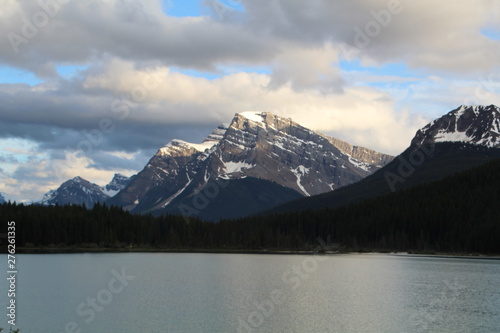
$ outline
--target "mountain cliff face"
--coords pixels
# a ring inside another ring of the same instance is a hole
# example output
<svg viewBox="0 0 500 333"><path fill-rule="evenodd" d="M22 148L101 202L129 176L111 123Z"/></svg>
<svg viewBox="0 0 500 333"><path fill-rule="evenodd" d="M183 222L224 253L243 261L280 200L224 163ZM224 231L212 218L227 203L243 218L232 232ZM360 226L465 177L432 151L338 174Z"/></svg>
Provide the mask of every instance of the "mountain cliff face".
<svg viewBox="0 0 500 333"><path fill-rule="evenodd" d="M252 177L269 180L295 190L305 196L317 194L332 190L354 182L366 176L386 164L392 157L363 148L353 146L341 141L310 130L294 122L290 119L277 116L271 113L246 112L236 115L227 131L212 155L212 165L218 167L218 174L222 177L231 178Z"/></svg>
<svg viewBox="0 0 500 333"><path fill-rule="evenodd" d="M243 112L235 115L229 126L220 125L202 144L193 144L175 139L159 150L146 166L128 186L107 203L120 205L133 212L182 213L197 211L196 216L214 218L239 216L225 216L223 211L216 213L212 210L209 215L210 205L223 210L224 205L221 198L233 198L230 204L242 206L242 211L249 213L298 197L313 195L333 190L360 180L390 162L393 157L361 147L354 146L342 141L305 128L289 119L265 112ZM235 195L249 194L244 196L250 202L236 202ZM207 204L196 204L203 195ZM267 190L272 196L262 197ZM260 192L261 197L253 195ZM232 195L228 195L227 191L231 191ZM245 211L251 205L252 209Z"/></svg>
<svg viewBox="0 0 500 333"><path fill-rule="evenodd" d="M490 148L500 147L500 109L496 106L492 105L488 106L470 106L463 105L428 124L418 131L411 144L412 146L419 147L423 145L442 142L462 142Z"/></svg>
<svg viewBox="0 0 500 333"><path fill-rule="evenodd" d="M338 207L420 184L435 181L480 165L494 159L500 158L500 109L496 106L468 106L462 105L426 125L418 131L407 149L380 170L358 182L335 191L309 198L305 198L293 201L274 208L265 213L279 213L310 209L311 210Z"/></svg>
<svg viewBox="0 0 500 333"><path fill-rule="evenodd" d="M92 208L96 202L102 203L126 187L132 178L126 177L119 174L115 174L111 182L103 187L88 181L80 177L76 177L65 182L56 190L52 190L46 193L40 202L43 205L62 205L75 204L79 205L84 204L88 208Z"/></svg>

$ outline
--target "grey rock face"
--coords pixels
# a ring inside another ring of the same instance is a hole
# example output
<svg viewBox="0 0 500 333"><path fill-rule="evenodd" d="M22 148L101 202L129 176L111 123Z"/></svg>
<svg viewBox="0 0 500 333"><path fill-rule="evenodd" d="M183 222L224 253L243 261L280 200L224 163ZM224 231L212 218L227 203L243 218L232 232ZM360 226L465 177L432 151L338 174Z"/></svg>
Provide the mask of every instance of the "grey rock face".
<svg viewBox="0 0 500 333"><path fill-rule="evenodd" d="M500 147L500 110L496 105L482 106L470 106L462 105L456 109L433 121L418 131L412 142L412 146L421 146L425 144L429 144L443 142L464 142L494 148Z"/></svg>
<svg viewBox="0 0 500 333"><path fill-rule="evenodd" d="M299 192L307 196L323 193L352 183L370 174L390 161L392 157L360 147L356 147L337 139L329 137L301 126L290 119L277 116L271 113L242 113L235 116L232 123L214 153L221 162L219 172L220 177L239 178L247 176L270 180ZM241 168L234 164L240 162Z"/></svg>
<svg viewBox="0 0 500 333"><path fill-rule="evenodd" d="M129 185L107 202L123 206L129 210L142 213L153 212L175 204L181 198L195 195L211 182L219 180L234 180L249 177L267 180L296 191L305 197L330 191L357 181L372 173L390 162L393 157L361 147L354 146L342 141L305 128L289 119L266 112L245 112L236 114L228 127L221 125L201 144L193 144L178 140L174 140L159 150L146 166Z"/></svg>

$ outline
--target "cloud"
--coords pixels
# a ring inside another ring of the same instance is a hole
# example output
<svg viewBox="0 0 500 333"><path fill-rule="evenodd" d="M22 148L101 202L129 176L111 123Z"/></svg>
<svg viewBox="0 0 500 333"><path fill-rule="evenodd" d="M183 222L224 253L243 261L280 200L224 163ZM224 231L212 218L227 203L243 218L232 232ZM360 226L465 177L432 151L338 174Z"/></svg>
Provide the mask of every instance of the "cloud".
<svg viewBox="0 0 500 333"><path fill-rule="evenodd" d="M303 125L353 143L395 155L405 148L417 129L430 120L463 103L500 103L498 68L500 41L484 36L482 30L500 30L500 4L493 0L447 2L396 0L333 1L325 0L240 0L242 8L214 12L213 1L205 1L212 14L198 17L171 17L163 13L161 1L115 0L48 1L4 0L0 14L0 64L27 70L43 78L43 83L33 86L22 84L0 84L0 144L16 138L29 142L28 149L23 145L11 147L22 149L17 151L2 150L0 155L1 179L0 191L14 194L17 198L36 199L48 189L56 187L63 181L78 175L104 185L116 170L127 174L140 170L154 152L174 137L199 143L218 124L229 121L235 113L247 110L265 110L292 118ZM399 63L404 65L415 78L402 77L397 74L347 73L342 68L341 59L359 60L360 67ZM83 69L70 79L58 75L59 65L80 65ZM177 69L204 70L218 75L212 79L180 73ZM250 68L263 68L258 74Z"/></svg>
<svg viewBox="0 0 500 333"><path fill-rule="evenodd" d="M391 62L406 62L410 67L466 74L479 70L485 72L497 67L497 60L500 53L500 43L481 34L483 28L500 29L500 4L493 0L447 2L438 4L433 1L385 0L335 1L313 0L306 3L296 0L241 0L245 12L226 10L223 16L214 12L214 16L186 17L169 17L163 13L161 1L102 0L69 1L65 4L54 6L40 5L48 2L8 0L3 5L0 27L6 36L0 40L0 62L32 71L43 77L56 77L55 63L87 64L105 56L117 57L132 62L153 62L163 65L216 71L222 65L230 63L259 65L268 64L279 58L292 63L291 57L315 49L350 47L350 56L361 59L366 63L379 64ZM276 73L278 85L283 74Z"/></svg>
<svg viewBox="0 0 500 333"><path fill-rule="evenodd" d="M6 103L0 110L0 131L4 138L22 138L35 144L30 151L45 151L47 156L39 156L19 165L4 185L4 192L36 198L57 183L78 175L95 182L101 181L116 171L127 173L139 171L156 150L175 137L200 143L219 123L230 121L235 113L247 110L266 110L290 117L306 126L332 134L351 142L387 152L398 151L404 145L398 132L384 133L385 141L380 139L382 132L389 128L399 128L400 132L415 129L416 123L411 119L399 118L393 108L390 96L375 89L363 87L349 87L342 93L327 93L312 89L297 90L291 80L278 87L271 87L272 75L251 73L233 73L211 80L170 71L168 67L142 67L123 60L111 59L106 63L98 64L99 69L90 68L72 81L60 79L49 84L32 87L25 85L0 87L0 94ZM39 184L38 191L30 186L16 188L23 181ZM371 131L379 134L378 140L374 135L363 135ZM128 158L126 154L133 154L134 159Z"/></svg>
<svg viewBox="0 0 500 333"><path fill-rule="evenodd" d="M17 201L35 201L40 200L45 193L52 189L56 189L63 182L78 175L97 184L102 186L108 184L115 172L131 175L136 171L129 168L132 163L128 166L116 167L111 170L106 169L104 170L94 163L96 162L87 156L83 156L77 152L73 151L65 151L60 158L47 158L47 156L31 156L28 160L19 163L14 171L1 175L0 192L8 193L10 198Z"/></svg>
<svg viewBox="0 0 500 333"><path fill-rule="evenodd" d="M413 68L422 68L427 70L466 74L479 70L485 72L498 67L498 57L500 53L500 43L484 36L480 30L484 27L500 27L500 4L493 0L485 0L473 2L461 1L438 3L428 0L417 1L405 0L386 0L336 1L316 0L305 2L297 0L242 0L248 15L247 22L249 29L270 34L279 39L285 39L290 43L318 46L327 43L342 45L347 52L346 56L363 59L366 64L380 64L392 62L405 62Z"/></svg>
<svg viewBox="0 0 500 333"><path fill-rule="evenodd" d="M139 150L155 150L174 137L200 141L215 127L220 123L229 121L235 113L247 110L267 110L291 117L314 129L331 133L338 131L346 134L342 139L390 153L396 153L404 148L418 126L423 122L414 115L418 109L411 110L408 118L400 115L395 105L399 98L418 99L422 90L428 95L436 89L437 81L427 88L431 79L422 79L404 88L393 87L390 95L383 90L364 86L345 86L342 91L327 91L330 86L313 75L323 72L330 73L326 65L332 58L333 50L314 50L297 55L299 59L319 53L325 60L314 65L311 76L301 70L290 77L283 75L278 78L288 78L276 85L276 73L262 74L241 72L227 75L211 80L170 71L167 66L139 67L134 63L117 59L112 59L88 70L75 80L69 81L61 79L49 88L22 86L13 91L10 85L4 90L0 85L0 95L6 103L0 111L1 132L4 137L23 137L38 143L42 149L70 149L88 152L101 151L108 152L121 151L133 153ZM450 97L445 103L453 107L462 103L457 94L445 93L447 83L443 81L440 94ZM380 139L363 138L362 131L379 133ZM295 57L291 56L291 62L284 61L284 68L292 68ZM338 81L338 67L331 76ZM402 136L395 130L410 133ZM462 82L463 89L467 89L467 82ZM468 82L472 88L477 82Z"/></svg>
<svg viewBox="0 0 500 333"><path fill-rule="evenodd" d="M116 120L127 134L127 141L136 135L151 136L155 128L171 128L180 124L185 127L191 126L203 128L215 127L219 122L228 122L236 112L253 109L273 111L293 118L304 119L305 124L319 130L328 131L342 130L349 131L362 131L376 127L386 128L395 124L387 123L397 115L393 108L391 96L372 88L360 87L346 87L342 93L326 93L320 89L297 89L297 84L310 88L318 83L314 74L318 74L322 70L313 71L312 78L300 71L297 76L275 85L275 74L238 73L226 75L212 80L190 76L171 71L166 67L144 69L135 67L133 63L114 59L102 67L102 71L96 74L90 74L81 81L79 96L88 93L98 95L105 91L110 96L125 96L118 105L124 106L124 119ZM98 124L100 118L109 116L110 111L105 108L89 108L85 106L75 106L76 110L82 109L91 110L84 113L71 112L73 116L81 117L82 121L73 120L72 124L76 122ZM327 63L331 60L331 56L325 56L326 61L316 64L314 68L324 68L324 72L328 73ZM393 151L402 148L403 142L397 146L387 147L379 146L374 148ZM142 149L152 149L157 142L144 142ZM134 99L133 90L139 91L140 102ZM315 55L316 51L302 53L298 58L311 54ZM59 93L60 97L74 100L65 93ZM125 147L116 141L110 147ZM85 134L94 133L95 129L87 128ZM109 140L115 140L115 133L110 133ZM105 105L112 105L114 101L108 101ZM400 123L405 129L408 124ZM284 60L285 66L291 64ZM58 102L62 106L68 103Z"/></svg>
<svg viewBox="0 0 500 333"><path fill-rule="evenodd" d="M7 1L4 16L0 25L1 31L5 31L7 36L0 40L0 61L13 66L30 70L43 77L55 76L54 63L86 63L107 54L132 61L158 62L168 66L173 65L201 69L215 69L218 63L230 61L249 63L259 62L274 54L276 47L265 37L238 26L229 27L208 17L197 17L181 18L164 16L160 1L143 1L117 0L113 1L87 0L85 1L73 1L47 9L34 1Z"/></svg>
<svg viewBox="0 0 500 333"><path fill-rule="evenodd" d="M338 67L338 52L331 44L327 44L320 48L314 48L308 49L296 47L287 49L287 52L281 54L276 57L271 65L272 71L270 87L275 89L289 83L295 91L301 91L307 89L312 89L326 93L333 92L341 92L343 83L340 71Z"/></svg>

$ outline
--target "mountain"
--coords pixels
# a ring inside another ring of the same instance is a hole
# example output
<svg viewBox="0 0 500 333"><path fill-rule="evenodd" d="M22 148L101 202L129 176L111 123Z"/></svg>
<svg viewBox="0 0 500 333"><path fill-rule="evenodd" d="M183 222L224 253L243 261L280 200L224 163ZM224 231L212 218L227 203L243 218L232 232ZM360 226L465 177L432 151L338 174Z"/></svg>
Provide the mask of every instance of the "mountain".
<svg viewBox="0 0 500 333"><path fill-rule="evenodd" d="M211 220L239 217L256 212L299 197L314 195L330 191L358 181L387 164L394 157L353 145L308 129L286 118L267 112L244 112L236 114L228 126L220 125L200 144L194 144L179 140L173 140L159 150L146 166L126 188L106 203L122 206L129 211L138 213L173 214L198 217Z"/></svg>
<svg viewBox="0 0 500 333"><path fill-rule="evenodd" d="M384 167L359 182L332 192L283 204L265 212L265 214L270 214L311 209L333 208L365 200L374 197L397 191L423 183L431 182L485 163L490 160L500 158L500 143L499 139L500 111L497 106L468 106L462 105L428 124L418 131L407 149Z"/></svg>
<svg viewBox="0 0 500 333"><path fill-rule="evenodd" d="M298 244L313 244L319 239L325 239L330 235L335 243L339 243L346 251L415 251L427 253L459 253L463 254L478 253L500 255L500 224L498 218L500 214L500 176L500 158L484 164L430 183L417 185L411 188L369 199L362 202L333 209L325 209L267 216L254 216L239 220L234 228L244 235L231 244L244 244L244 237L250 238L255 235L266 235L266 239L273 240L285 231L290 239L299 239ZM281 243L260 243L263 248L273 248ZM209 232L204 230L204 236L209 239L216 238L207 236Z"/></svg>
<svg viewBox="0 0 500 333"><path fill-rule="evenodd" d="M92 208L96 202L103 202L110 197L104 193L99 185L90 182L80 177L76 177L66 181L56 190L51 190L45 194L42 200L42 204L47 205L62 205L75 204L79 205L84 204L88 208Z"/></svg>
<svg viewBox="0 0 500 333"><path fill-rule="evenodd" d="M0 192L0 204L7 202L7 201L4 196L4 194Z"/></svg>
<svg viewBox="0 0 500 333"><path fill-rule="evenodd" d="M51 190L45 194L40 203L44 205L62 205L75 204L79 205L84 204L88 208L92 208L96 202L102 203L123 189L133 178L129 178L120 174L115 174L111 182L103 187L88 181L80 177L76 177L65 182L56 190Z"/></svg>
<svg viewBox="0 0 500 333"><path fill-rule="evenodd" d="M419 147L426 144L432 144L442 142L462 142L492 148L496 148L500 147L500 110L496 105L482 106L467 106L463 105L458 108L435 120L428 124L417 132L411 144L412 146Z"/></svg>
<svg viewBox="0 0 500 333"><path fill-rule="evenodd" d="M121 174L117 173L116 173L110 183L109 183L103 187L102 186L102 190L107 196L112 197L125 188L135 176L129 177L127 177Z"/></svg>

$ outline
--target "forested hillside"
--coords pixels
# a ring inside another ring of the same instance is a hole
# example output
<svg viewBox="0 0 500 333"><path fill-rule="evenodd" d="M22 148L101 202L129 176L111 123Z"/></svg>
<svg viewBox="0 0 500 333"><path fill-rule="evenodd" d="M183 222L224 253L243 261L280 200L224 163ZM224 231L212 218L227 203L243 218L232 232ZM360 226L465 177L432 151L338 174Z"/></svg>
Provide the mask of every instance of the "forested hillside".
<svg viewBox="0 0 500 333"><path fill-rule="evenodd" d="M329 235L334 243L341 243L344 250L386 250L454 252L500 253L500 160L495 160L487 164L433 183L423 185L334 210L310 211L266 217L258 217L209 223L190 218L172 216L158 217L134 215L123 211L119 208L96 205L91 211L81 206L27 206L10 203L0 205L0 214L5 220L16 221L16 246L41 247L107 247L114 248L147 247L162 249L194 250L198 249L215 250L259 249L294 250L316 248L318 237L326 240Z"/></svg>

